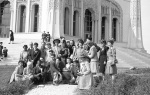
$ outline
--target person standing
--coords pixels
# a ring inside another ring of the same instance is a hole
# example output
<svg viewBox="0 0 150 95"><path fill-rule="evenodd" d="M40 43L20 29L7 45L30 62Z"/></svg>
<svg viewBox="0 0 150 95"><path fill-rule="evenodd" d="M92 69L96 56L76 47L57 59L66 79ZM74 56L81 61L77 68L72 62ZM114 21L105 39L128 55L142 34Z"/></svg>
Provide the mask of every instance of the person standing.
<svg viewBox="0 0 150 95"><path fill-rule="evenodd" d="M83 46L84 42L81 38L80 40L79 38L77 47L78 48L74 49L73 56L73 60L80 60L78 59L84 55L86 55L86 52Z"/></svg>
<svg viewBox="0 0 150 95"><path fill-rule="evenodd" d="M10 40L9 44L13 43L11 44L13 44L14 40L14 34L12 30L10 30L10 35L9 33Z"/></svg>
<svg viewBox="0 0 150 95"><path fill-rule="evenodd" d="M109 40L107 43L107 45L109 48L107 52L107 61L106 70L106 74L109 74L110 75L112 79L112 83L114 83L115 79L115 75L117 74L117 66L116 65L118 62L116 58L116 50L113 46L114 42L113 40Z"/></svg>
<svg viewBox="0 0 150 95"><path fill-rule="evenodd" d="M29 53L27 49L29 48L27 47L29 46L25 45L23 46L23 50L20 54L20 60L23 61L24 61L23 67L25 68L27 65L28 59L28 55Z"/></svg>
<svg viewBox="0 0 150 95"><path fill-rule="evenodd" d="M29 61L33 60L33 54L34 52L33 43L32 41L29 45L28 52L29 52L29 56L27 57L29 57Z"/></svg>
<svg viewBox="0 0 150 95"><path fill-rule="evenodd" d="M48 31L46 35L47 41L48 42L50 42L51 38L51 36Z"/></svg>
<svg viewBox="0 0 150 95"><path fill-rule="evenodd" d="M107 52L109 48L106 46L106 41L104 40L102 40L100 46L101 44L99 52L99 62L100 60L99 68L99 72L102 73L103 79L104 81L105 72L107 61Z"/></svg>
<svg viewBox="0 0 150 95"><path fill-rule="evenodd" d="M42 44L41 48L40 49L41 53L41 57L45 60L46 56L46 51L45 42L40 43Z"/></svg>
<svg viewBox="0 0 150 95"><path fill-rule="evenodd" d="M47 35L45 32L45 30L42 34L42 41L45 42L46 41Z"/></svg>
<svg viewBox="0 0 150 95"><path fill-rule="evenodd" d="M91 60L90 65L91 70L92 74L97 74L98 72L98 66L99 62L97 54L97 50L93 42L88 42L87 44L90 48L88 55Z"/></svg>
<svg viewBox="0 0 150 95"><path fill-rule="evenodd" d="M53 51L51 45L51 43L47 43L46 46L46 51L45 49L46 53L45 60L46 62L50 62L51 58L51 51Z"/></svg>
<svg viewBox="0 0 150 95"><path fill-rule="evenodd" d="M59 46L60 40L58 39L54 39L53 43L54 45L53 50L57 58L58 56L59 58L58 54L60 53L61 47Z"/></svg>
<svg viewBox="0 0 150 95"><path fill-rule="evenodd" d="M37 63L37 62L40 58L41 56L41 52L38 48L38 43L34 43L33 49L34 48L33 54L29 55L34 57L33 58L32 60L33 62L33 67L35 67Z"/></svg>

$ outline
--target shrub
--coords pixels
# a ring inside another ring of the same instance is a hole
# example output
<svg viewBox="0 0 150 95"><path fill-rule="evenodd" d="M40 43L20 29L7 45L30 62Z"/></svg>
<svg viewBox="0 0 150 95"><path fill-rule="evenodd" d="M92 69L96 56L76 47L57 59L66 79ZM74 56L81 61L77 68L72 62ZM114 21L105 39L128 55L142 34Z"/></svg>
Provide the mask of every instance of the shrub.
<svg viewBox="0 0 150 95"><path fill-rule="evenodd" d="M8 84L7 86L0 89L0 91L1 95L20 95L24 94L31 89L32 89L33 85L29 83L31 82L28 81L22 81L18 82L13 82L12 84Z"/></svg>
<svg viewBox="0 0 150 95"><path fill-rule="evenodd" d="M97 86L99 87L93 88L92 89L87 91L85 90L78 90L77 93L78 91L77 95L150 95L150 69L137 69L139 70L131 71L130 71L126 73L122 74L118 74L116 77L116 81L113 85L111 82L111 80L109 76L106 76L106 80L102 82Z"/></svg>

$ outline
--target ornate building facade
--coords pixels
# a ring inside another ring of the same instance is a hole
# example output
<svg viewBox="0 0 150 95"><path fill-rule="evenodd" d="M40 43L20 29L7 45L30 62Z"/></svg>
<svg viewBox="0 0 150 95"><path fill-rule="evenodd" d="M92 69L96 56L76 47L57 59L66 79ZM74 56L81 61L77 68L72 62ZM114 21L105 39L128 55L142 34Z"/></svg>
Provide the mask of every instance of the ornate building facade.
<svg viewBox="0 0 150 95"><path fill-rule="evenodd" d="M142 26L138 25L133 25L137 22L141 23L140 22L140 11L137 11L140 5L139 6L140 2L139 0L1 0L0 3L0 36L3 37L8 37L9 31L9 30L13 30L16 34L33 34L42 33L43 31L50 32L53 38L57 38L61 36L64 36L69 39L76 39L81 38L85 39L90 36L92 37L94 42L99 42L99 40L104 39L109 40L107 39L113 38L118 42L127 42L129 47L132 48L143 48L142 40L142 36L140 28Z"/></svg>

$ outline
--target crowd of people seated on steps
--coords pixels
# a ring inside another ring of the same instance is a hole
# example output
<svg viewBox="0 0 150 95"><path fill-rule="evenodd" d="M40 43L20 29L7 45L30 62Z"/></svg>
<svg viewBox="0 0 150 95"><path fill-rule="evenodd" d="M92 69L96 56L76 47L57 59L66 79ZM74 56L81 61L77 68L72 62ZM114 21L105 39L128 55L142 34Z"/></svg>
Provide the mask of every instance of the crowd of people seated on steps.
<svg viewBox="0 0 150 95"><path fill-rule="evenodd" d="M89 89L93 86L95 86L94 78L102 76L103 80L105 79L105 74L109 74L110 75L112 79L112 84L115 80L115 76L117 73L117 69L116 65L118 62L116 58L116 50L113 46L114 41L112 39L107 42L104 40L102 40L99 46L95 43L92 42L92 38L89 37L85 42L81 39L80 39L76 42L76 44L74 40L65 40L65 36L58 39L54 39L52 43L48 42L50 41L44 40L47 38L42 36L42 40L41 46L40 50L38 47L38 43L33 43L31 42L28 47L28 45L23 45L23 50L20 54L20 59L18 63L18 65L15 69L10 79L10 84L14 81L21 81L28 80L32 83L35 84L39 84L52 83L53 85L66 84L78 85L79 90L80 89Z"/></svg>

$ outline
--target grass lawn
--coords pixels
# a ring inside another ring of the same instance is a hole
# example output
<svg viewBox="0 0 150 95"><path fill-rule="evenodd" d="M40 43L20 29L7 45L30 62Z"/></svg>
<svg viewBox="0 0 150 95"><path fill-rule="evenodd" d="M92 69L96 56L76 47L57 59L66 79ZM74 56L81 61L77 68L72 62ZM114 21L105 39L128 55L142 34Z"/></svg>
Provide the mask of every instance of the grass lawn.
<svg viewBox="0 0 150 95"><path fill-rule="evenodd" d="M0 88L2 88L6 86L7 85L12 73L14 70L16 66L0 66Z"/></svg>

